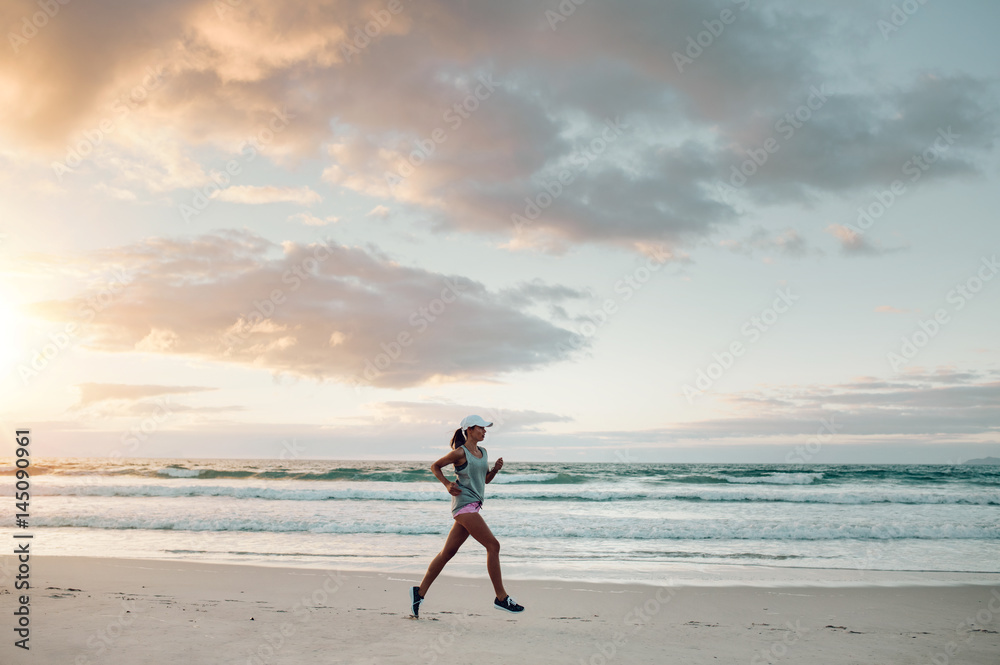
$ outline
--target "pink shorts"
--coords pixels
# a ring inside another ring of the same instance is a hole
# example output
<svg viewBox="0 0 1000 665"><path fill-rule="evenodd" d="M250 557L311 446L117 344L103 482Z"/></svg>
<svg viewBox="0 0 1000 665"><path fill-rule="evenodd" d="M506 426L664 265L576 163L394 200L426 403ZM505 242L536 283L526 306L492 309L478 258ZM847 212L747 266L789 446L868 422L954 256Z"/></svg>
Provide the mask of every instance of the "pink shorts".
<svg viewBox="0 0 1000 665"><path fill-rule="evenodd" d="M460 508L453 513L453 517L464 513L479 512L482 507L482 502L477 501L466 505Z"/></svg>

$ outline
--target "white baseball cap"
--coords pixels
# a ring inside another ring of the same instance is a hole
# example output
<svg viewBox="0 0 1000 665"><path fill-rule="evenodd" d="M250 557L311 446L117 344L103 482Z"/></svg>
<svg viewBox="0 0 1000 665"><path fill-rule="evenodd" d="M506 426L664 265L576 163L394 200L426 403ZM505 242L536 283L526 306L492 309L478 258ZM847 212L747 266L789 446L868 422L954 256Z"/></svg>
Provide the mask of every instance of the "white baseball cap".
<svg viewBox="0 0 1000 665"><path fill-rule="evenodd" d="M469 427L475 426L490 427L494 423L486 421L478 415L469 415L462 420L460 427L464 433Z"/></svg>

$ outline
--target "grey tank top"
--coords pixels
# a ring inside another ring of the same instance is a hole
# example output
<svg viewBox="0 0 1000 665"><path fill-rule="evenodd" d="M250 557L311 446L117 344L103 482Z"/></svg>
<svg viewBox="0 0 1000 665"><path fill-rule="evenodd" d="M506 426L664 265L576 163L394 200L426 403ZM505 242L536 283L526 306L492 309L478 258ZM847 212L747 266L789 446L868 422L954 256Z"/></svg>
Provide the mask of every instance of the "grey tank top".
<svg viewBox="0 0 1000 665"><path fill-rule="evenodd" d="M452 512L464 506L478 501L484 503L485 495L485 478L489 469L487 452L484 447L479 446L482 457L477 459L466 446L465 451L466 462L460 466L455 464L457 478L456 482L462 490L461 495L452 495Z"/></svg>

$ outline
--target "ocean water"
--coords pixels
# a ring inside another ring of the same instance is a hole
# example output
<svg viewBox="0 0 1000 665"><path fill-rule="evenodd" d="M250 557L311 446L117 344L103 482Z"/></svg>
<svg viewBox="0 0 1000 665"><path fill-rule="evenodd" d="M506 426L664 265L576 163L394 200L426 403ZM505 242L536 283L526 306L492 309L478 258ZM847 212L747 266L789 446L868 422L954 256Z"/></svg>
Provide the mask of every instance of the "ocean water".
<svg viewBox="0 0 1000 665"><path fill-rule="evenodd" d="M509 462L488 488L482 515L500 541L505 577L657 582L681 569L708 577L722 569L841 569L862 577L868 571L1000 572L1000 467L980 466L531 463ZM35 553L170 559L367 570L421 575L451 529L450 496L429 471L429 462L39 458L32 461L30 528ZM444 571L448 574L485 576L485 550L470 538ZM10 460L0 466L0 485L12 485L14 468Z"/></svg>

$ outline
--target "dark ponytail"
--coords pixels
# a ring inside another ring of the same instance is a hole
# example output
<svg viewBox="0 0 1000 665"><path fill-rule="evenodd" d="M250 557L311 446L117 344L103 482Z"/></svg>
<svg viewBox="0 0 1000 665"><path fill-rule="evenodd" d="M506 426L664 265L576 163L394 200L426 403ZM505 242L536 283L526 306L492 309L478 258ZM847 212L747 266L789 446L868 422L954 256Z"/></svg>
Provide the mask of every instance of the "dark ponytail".
<svg viewBox="0 0 1000 665"><path fill-rule="evenodd" d="M454 449L464 446L466 438L461 428L458 428L455 432L451 441L451 448Z"/></svg>

